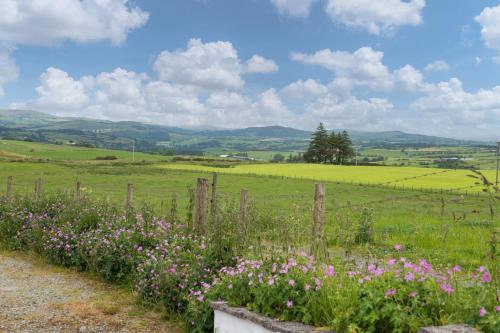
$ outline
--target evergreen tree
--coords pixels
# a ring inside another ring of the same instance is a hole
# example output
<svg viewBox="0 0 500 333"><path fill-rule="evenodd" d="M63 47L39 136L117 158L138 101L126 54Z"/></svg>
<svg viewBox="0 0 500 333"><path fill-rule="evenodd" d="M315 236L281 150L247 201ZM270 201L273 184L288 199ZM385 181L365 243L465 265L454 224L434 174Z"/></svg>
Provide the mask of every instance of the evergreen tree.
<svg viewBox="0 0 500 333"><path fill-rule="evenodd" d="M306 162L312 163L316 162L317 163L324 163L328 161L329 152L328 133L323 124L321 122L317 129L312 135L309 147L307 151L304 155Z"/></svg>
<svg viewBox="0 0 500 333"><path fill-rule="evenodd" d="M354 156L354 151L350 137L346 131L341 132L343 133L339 133L338 139L339 141L339 160L338 162L343 165L346 161Z"/></svg>

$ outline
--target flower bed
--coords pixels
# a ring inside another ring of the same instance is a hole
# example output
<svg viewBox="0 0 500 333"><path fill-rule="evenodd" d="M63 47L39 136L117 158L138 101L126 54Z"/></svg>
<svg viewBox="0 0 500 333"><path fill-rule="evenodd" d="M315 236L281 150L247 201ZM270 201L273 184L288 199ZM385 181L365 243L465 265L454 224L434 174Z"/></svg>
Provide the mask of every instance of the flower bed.
<svg viewBox="0 0 500 333"><path fill-rule="evenodd" d="M432 265L426 260L411 261L404 258L404 249L398 248L392 251L392 255L358 266L340 262L325 264L316 262L314 258L300 252L295 258L285 254L258 258L236 258L229 243L212 241L210 234L205 238L195 236L182 223L169 223L161 218L156 218L148 211L126 215L104 203L84 200L77 204L60 195L36 201L28 198L0 199L0 243L9 248L19 250L34 250L44 255L49 262L95 272L108 281L130 284L145 302L164 305L166 309L182 313L192 332L213 332L213 313L209 302L221 300L226 301L232 306L244 307L268 317L297 322L342 332L416 332L420 327L457 323L465 323L487 332L500 332L500 303L498 299L498 275L492 273L492 267L481 266L473 269Z"/></svg>

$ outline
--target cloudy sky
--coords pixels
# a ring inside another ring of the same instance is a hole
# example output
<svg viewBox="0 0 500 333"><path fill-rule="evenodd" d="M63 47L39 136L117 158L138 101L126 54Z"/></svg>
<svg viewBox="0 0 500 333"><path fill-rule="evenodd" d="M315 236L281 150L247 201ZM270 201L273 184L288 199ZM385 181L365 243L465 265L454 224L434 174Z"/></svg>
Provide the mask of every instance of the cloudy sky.
<svg viewBox="0 0 500 333"><path fill-rule="evenodd" d="M373 131L396 130L461 138L500 140L500 1L438 0L174 0L0 0L0 108L34 109L61 116L81 116L114 120L132 120L175 126L213 126L230 128L276 124L312 130L320 120L330 127Z"/></svg>

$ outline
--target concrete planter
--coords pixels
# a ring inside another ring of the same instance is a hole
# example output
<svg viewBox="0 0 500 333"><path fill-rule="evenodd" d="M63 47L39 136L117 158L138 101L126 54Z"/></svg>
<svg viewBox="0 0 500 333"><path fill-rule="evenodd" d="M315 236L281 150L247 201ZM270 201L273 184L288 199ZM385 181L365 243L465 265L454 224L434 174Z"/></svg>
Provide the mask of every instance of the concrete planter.
<svg viewBox="0 0 500 333"><path fill-rule="evenodd" d="M285 322L263 316L252 312L244 308L229 307L226 302L213 302L211 305L214 310L214 325L216 333L312 333L325 332L334 333L330 331L320 330L314 327L299 323L289 322Z"/></svg>
<svg viewBox="0 0 500 333"><path fill-rule="evenodd" d="M335 333L332 331L324 330L299 323L289 322L285 322L263 316L252 312L244 308L237 308L228 306L226 302L214 302L210 304L214 311L214 323L215 333L316 333L320 332L327 333ZM481 333L465 325L449 325L451 326L433 327L421 328L418 333Z"/></svg>

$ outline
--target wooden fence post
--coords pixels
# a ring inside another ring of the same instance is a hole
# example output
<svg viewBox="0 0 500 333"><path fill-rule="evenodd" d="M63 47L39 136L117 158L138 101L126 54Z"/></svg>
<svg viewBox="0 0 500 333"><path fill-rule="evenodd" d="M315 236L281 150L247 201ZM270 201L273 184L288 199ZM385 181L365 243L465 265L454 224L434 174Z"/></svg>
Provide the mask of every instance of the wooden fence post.
<svg viewBox="0 0 500 333"><path fill-rule="evenodd" d="M76 188L75 197L76 201L80 201L81 197L81 183L78 179L76 183Z"/></svg>
<svg viewBox="0 0 500 333"><path fill-rule="evenodd" d="M6 194L8 198L9 197L12 195L13 189L13 178L12 176L8 176L7 181L7 190Z"/></svg>
<svg viewBox="0 0 500 333"><path fill-rule="evenodd" d="M198 178L196 191L195 202L194 229L195 228L197 234L201 236L205 236L206 218L207 214L208 196L208 180L204 178Z"/></svg>
<svg viewBox="0 0 500 333"><path fill-rule="evenodd" d="M210 200L211 206L210 210L211 216L211 220L218 233L218 221L217 192L217 188L218 174L214 172L212 176L212 183L211 202Z"/></svg>
<svg viewBox="0 0 500 333"><path fill-rule="evenodd" d="M239 218L238 232L240 240L240 242L238 243L242 244L247 232L246 217L246 209L248 197L248 191L244 189L242 189L240 193L240 197Z"/></svg>
<svg viewBox="0 0 500 333"><path fill-rule="evenodd" d="M126 198L125 209L127 213L131 210L132 206L133 196L133 185L132 183L128 183L127 188L127 194Z"/></svg>
<svg viewBox="0 0 500 333"><path fill-rule="evenodd" d="M37 200L41 198L43 190L43 185L42 178L38 178L35 182L35 187L34 191L35 193L35 197Z"/></svg>
<svg viewBox="0 0 500 333"><path fill-rule="evenodd" d="M311 255L316 255L319 249L319 247L323 242L323 229L325 213L325 185L321 183L316 183L315 186L314 198L313 211L313 225L312 229L311 250L310 249Z"/></svg>

